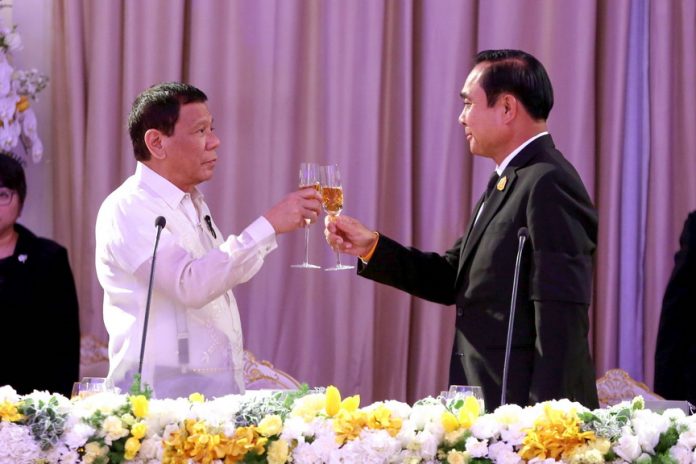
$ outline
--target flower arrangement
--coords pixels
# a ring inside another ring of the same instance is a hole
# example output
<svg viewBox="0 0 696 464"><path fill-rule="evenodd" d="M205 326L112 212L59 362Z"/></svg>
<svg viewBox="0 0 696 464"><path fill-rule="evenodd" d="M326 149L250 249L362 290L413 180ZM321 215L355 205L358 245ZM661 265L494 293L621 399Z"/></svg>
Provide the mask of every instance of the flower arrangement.
<svg viewBox="0 0 696 464"><path fill-rule="evenodd" d="M429 397L410 405L395 401L378 402L361 408L358 395L343 399L335 387L309 390L306 386L296 392L253 392L207 400L197 393L188 398L153 400L145 392L133 391L128 395L104 393L73 400L43 392L19 397L10 386L0 388L0 462L73 464L80 463L206 463L269 463L399 463L500 464L545 463L591 464L605 462L646 464L696 462L696 416L687 416L676 408L659 413L646 410L641 397L607 409L590 410L567 400L549 401L525 408L507 404L486 415L474 398L447 402Z"/></svg>
<svg viewBox="0 0 696 464"><path fill-rule="evenodd" d="M26 70L16 70L11 63L13 53L22 47L21 39L16 30L16 26L9 28L0 23L0 151L10 155L19 160L23 160L23 154L17 151L20 144L24 154L31 157L34 162L39 162L43 154L43 145L38 135L36 116L30 104L37 99L37 95L45 88L48 82L48 77L40 73L36 69Z"/></svg>

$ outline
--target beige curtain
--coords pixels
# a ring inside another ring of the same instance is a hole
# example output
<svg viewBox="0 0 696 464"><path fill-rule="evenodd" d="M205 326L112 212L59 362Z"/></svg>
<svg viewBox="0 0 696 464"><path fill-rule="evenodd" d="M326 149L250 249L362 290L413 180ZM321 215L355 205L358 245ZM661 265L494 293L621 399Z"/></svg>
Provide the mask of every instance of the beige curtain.
<svg viewBox="0 0 696 464"><path fill-rule="evenodd" d="M94 272L94 221L100 204L135 168L124 123L135 94L159 80L185 80L205 90L222 144L215 178L202 188L218 223L227 233L236 233L297 185L297 166L303 160L340 164L345 178L346 213L405 243L442 252L462 234L493 165L490 161L470 156L457 117L462 107L458 95L476 51L487 48L524 48L546 64L555 88L556 103L549 122L556 144L577 168L598 207L601 221L593 312L593 343L598 373L618 365L636 341L621 341L621 304L627 284L618 278L629 253L621 250L621 213L628 203L642 205L647 213L634 233L645 236L642 265L630 274L645 289L639 313L641 378L651 381L656 321L679 230L688 210L696 208L695 159L689 148L695 146L693 103L695 2L632 2L645 6L647 55L650 175L645 191L622 191L623 168L631 159L625 148L627 93L633 75L628 56L636 41L631 28L632 3L628 1L489 0L485 1L261 0L159 0L108 2L59 0L54 3L53 93L55 237L69 249L81 301L83 333L106 339L101 317L102 294ZM337 384L344 392L361 393L364 401L392 398L410 401L443 390L446 385L454 312L346 273L293 270L288 265L301 259L304 239L300 233L280 237L280 245L253 280L235 289L242 313L246 348L311 385ZM311 228L311 257L327 267L335 258L322 239L321 226Z"/></svg>

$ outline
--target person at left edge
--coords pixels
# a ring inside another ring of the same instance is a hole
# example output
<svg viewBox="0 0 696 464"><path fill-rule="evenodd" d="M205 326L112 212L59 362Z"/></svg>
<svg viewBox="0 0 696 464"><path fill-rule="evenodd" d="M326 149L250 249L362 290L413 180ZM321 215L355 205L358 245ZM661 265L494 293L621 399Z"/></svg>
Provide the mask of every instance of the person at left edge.
<svg viewBox="0 0 696 464"><path fill-rule="evenodd" d="M156 397L184 397L196 391L210 397L243 392L243 344L240 320L232 288L250 279L260 268L266 255L276 247L276 235L302 227L307 219L315 221L320 210L320 195L312 189L303 189L289 194L240 233L225 238L211 219L212 214L196 186L212 177L220 141L213 128L213 119L206 103L207 97L200 89L184 83L171 82L158 84L143 91L133 102L128 124L137 165L135 173L105 199L99 211L96 224L96 271L104 292L104 321L109 334L109 376L122 391L128 389L138 369L150 270L156 233L155 220L159 215L167 218L158 247L141 380L153 387Z"/></svg>
<svg viewBox="0 0 696 464"><path fill-rule="evenodd" d="M24 206L27 193L27 186L24 171L19 161L5 153L0 153L0 310L2 314L3 335L0 339L0 350L3 354L0 370L0 385L10 385L20 394L28 394L35 390L43 390L70 396L73 382L78 381L80 360L80 342L79 309L74 280L65 248L52 240L38 237L27 228L16 222L20 216ZM26 355L28 350L34 352L33 356Z"/></svg>

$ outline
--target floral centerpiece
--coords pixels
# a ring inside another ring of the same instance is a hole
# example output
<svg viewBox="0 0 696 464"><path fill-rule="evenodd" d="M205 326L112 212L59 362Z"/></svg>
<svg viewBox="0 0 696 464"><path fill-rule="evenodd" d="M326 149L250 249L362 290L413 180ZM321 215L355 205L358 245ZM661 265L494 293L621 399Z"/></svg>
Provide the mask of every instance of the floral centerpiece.
<svg viewBox="0 0 696 464"><path fill-rule="evenodd" d="M136 389L128 395L104 393L73 400L43 392L20 396L8 386L0 388L0 462L17 463L94 464L117 463L270 463L448 463L453 464L588 463L696 463L696 416L686 416L681 410L671 409L661 413L646 410L641 397L606 409L590 410L567 400L549 401L525 408L514 405L505 405L486 415L474 398L445 402L429 397L410 405L395 401L378 402L361 408L358 395L343 399L335 387L310 389L305 386L296 392L251 392L207 400L197 393L188 398L158 400L149 398L149 392Z"/></svg>
<svg viewBox="0 0 696 464"><path fill-rule="evenodd" d="M9 28L0 23L0 151L10 155L21 161L26 156L30 157L35 162L39 162L43 154L43 146L37 131L37 118L30 104L37 98L37 94L45 88L49 79L35 69L27 70L16 70L12 64L12 53L22 48L21 38L16 30L16 26Z"/></svg>

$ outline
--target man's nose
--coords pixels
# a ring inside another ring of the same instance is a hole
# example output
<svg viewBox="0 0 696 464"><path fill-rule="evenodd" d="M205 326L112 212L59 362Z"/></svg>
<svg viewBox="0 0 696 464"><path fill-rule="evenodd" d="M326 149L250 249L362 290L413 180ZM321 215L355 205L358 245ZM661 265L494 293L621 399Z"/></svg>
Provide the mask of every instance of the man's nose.
<svg viewBox="0 0 696 464"><path fill-rule="evenodd" d="M459 124L464 125L465 125L465 112L463 109L458 118L458 120Z"/></svg>
<svg viewBox="0 0 696 464"><path fill-rule="evenodd" d="M210 150L217 148L220 144L221 142L218 136L217 136L215 132L211 132L208 142L208 146Z"/></svg>

